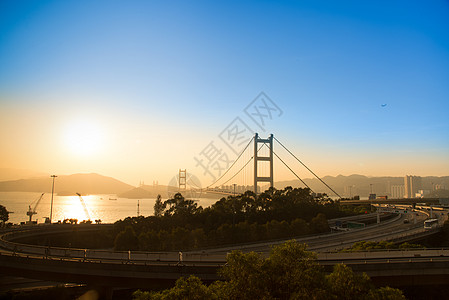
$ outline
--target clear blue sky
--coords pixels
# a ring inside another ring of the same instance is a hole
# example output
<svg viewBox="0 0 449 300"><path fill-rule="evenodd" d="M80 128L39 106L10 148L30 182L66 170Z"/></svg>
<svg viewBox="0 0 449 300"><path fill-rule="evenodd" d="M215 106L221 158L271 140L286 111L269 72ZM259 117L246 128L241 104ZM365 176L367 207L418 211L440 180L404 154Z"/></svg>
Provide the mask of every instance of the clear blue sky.
<svg viewBox="0 0 449 300"><path fill-rule="evenodd" d="M100 1L4 1L0 3L0 146L1 167L15 167L55 173L96 172L136 184L138 180L166 182L182 167L201 176L194 159L212 140L219 144L218 134L238 115L249 124L244 108L263 90L283 111L282 116L271 119L261 136L273 133L320 175L357 174L370 175L449 175L449 1ZM70 138L69 122L90 124L81 130L100 132L92 138L102 136L95 153L63 144L62 140Z"/></svg>

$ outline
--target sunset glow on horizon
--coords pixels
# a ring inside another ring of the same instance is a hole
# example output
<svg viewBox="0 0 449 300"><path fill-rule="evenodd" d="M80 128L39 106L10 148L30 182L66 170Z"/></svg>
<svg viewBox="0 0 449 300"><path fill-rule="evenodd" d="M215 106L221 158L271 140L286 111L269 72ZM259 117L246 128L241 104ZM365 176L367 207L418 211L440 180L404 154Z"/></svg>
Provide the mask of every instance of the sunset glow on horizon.
<svg viewBox="0 0 449 300"><path fill-rule="evenodd" d="M183 168L198 177L204 187L225 171L218 168L218 163L228 166L255 131L264 139L272 133L319 176L360 174L370 176L449 175L449 122L447 116L449 109L449 3L442 0L426 3L405 1L387 2L365 2L351 1L337 4L332 1L266 2L245 1L224 3L143 1L6 1L0 3L0 168L26 169L51 174L95 173L116 178L134 186L140 182L166 184ZM275 143L275 151L303 178L314 177ZM276 158L275 181L294 179L294 175ZM244 129L250 134L237 140L229 134ZM263 91L266 98L258 98ZM206 171L201 164L208 164Z"/></svg>

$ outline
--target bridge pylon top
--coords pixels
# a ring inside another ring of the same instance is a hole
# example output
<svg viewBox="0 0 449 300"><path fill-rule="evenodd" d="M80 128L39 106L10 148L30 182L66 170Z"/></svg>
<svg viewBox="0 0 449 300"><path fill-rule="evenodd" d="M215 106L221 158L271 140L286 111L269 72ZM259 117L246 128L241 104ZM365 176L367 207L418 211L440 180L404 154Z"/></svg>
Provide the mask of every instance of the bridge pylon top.
<svg viewBox="0 0 449 300"><path fill-rule="evenodd" d="M259 138L258 133L255 133L254 140L254 192L257 197L258 187L258 182L269 182L271 187L275 186L274 185L273 158L273 133L266 139ZM259 176L258 169L258 162L260 161L269 163L269 176ZM269 151L269 156L259 156L258 151L259 150L258 145L263 144L268 145Z"/></svg>

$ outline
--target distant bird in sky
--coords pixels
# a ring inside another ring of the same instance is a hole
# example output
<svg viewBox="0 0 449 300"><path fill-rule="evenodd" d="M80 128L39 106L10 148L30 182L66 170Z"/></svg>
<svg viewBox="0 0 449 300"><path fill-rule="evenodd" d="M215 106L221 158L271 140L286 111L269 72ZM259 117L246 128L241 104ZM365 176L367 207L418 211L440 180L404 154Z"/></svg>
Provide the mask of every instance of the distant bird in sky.
<svg viewBox="0 0 449 300"><path fill-rule="evenodd" d="M386 104L381 104L381 107L386 107L388 105Z"/></svg>

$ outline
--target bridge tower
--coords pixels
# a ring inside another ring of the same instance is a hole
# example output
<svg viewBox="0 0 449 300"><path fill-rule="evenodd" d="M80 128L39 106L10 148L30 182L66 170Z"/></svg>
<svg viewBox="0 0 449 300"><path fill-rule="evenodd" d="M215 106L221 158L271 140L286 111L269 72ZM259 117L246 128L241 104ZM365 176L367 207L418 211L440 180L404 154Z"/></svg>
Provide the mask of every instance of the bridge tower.
<svg viewBox="0 0 449 300"><path fill-rule="evenodd" d="M257 197L258 189L258 182L270 182L270 187L274 187L273 172L273 134L270 135L268 139L263 139L259 138L258 133L255 133L254 142L254 191ZM258 161L268 161L270 166L269 168L270 170L269 176L258 176ZM269 150L269 156L258 156L258 143L268 144Z"/></svg>
<svg viewBox="0 0 449 300"><path fill-rule="evenodd" d="M178 182L179 190L186 190L186 178L187 176L186 169L182 170L183 169L179 169L179 173Z"/></svg>

